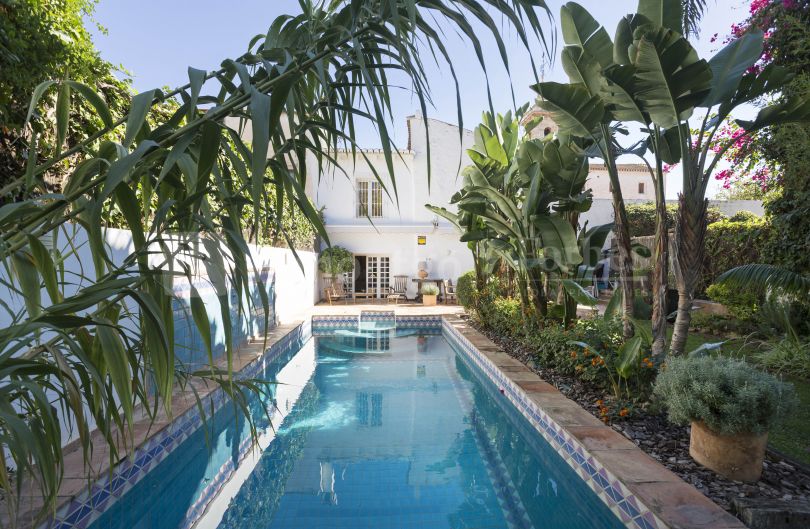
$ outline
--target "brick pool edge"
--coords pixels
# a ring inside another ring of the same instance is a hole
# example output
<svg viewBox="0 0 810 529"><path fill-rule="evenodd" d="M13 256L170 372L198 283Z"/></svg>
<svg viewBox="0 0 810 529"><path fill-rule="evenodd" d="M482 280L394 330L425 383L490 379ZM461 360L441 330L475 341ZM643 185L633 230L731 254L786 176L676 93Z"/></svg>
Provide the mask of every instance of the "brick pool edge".
<svg viewBox="0 0 810 529"><path fill-rule="evenodd" d="M576 403L566 397L519 361L506 353L497 345L457 316L443 316L443 324L449 333L485 372L535 428L626 526L632 528L711 529L746 529L744 524L648 455L629 440L603 423Z"/></svg>

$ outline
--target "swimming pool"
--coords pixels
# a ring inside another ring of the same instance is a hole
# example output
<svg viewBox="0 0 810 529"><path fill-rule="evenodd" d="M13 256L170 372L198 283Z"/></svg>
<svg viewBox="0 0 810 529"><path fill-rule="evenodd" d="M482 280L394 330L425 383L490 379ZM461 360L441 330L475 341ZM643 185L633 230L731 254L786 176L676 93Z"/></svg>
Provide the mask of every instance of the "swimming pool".
<svg viewBox="0 0 810 529"><path fill-rule="evenodd" d="M220 408L204 427L194 432L92 523L91 528L134 528L171 529L189 527L232 529L263 528L524 528L543 527L573 529L625 527L611 511L470 358L442 334L441 328L393 328L382 324L360 332L357 325L322 332L308 341L292 345L265 365L261 376L278 381L272 401L254 399L252 410L261 433L260 449L241 459L250 438L247 426L228 404ZM272 427L264 417L264 409L276 409Z"/></svg>

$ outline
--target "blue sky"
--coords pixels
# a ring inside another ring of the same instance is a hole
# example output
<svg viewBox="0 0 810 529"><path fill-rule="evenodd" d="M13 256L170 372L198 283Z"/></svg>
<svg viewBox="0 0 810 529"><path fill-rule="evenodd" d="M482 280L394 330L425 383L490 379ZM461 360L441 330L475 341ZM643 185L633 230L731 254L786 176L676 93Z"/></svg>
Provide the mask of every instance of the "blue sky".
<svg viewBox="0 0 810 529"><path fill-rule="evenodd" d="M300 12L297 0L239 0L228 2L213 0L140 0L136 2L100 0L93 18L108 30L106 34L94 32L94 41L102 56L113 63L122 65L132 76L135 89L140 91L157 87L182 85L187 82L187 66L208 70L216 69L223 59L243 54L251 37L264 33L277 15ZM464 126L471 129L479 120L481 113L487 106L484 75L470 46L450 33L446 43L460 77ZM709 0L709 13L704 19L700 38L696 43L700 56L709 58L719 45L708 41L714 33L725 36L731 23L741 20L746 14L745 4L740 0ZM445 67L429 69L434 108L428 110L428 115L452 123L458 123L455 92L449 70ZM534 81L531 70L529 53L510 32L506 37L510 52L511 81L518 104L534 99L534 94L529 87ZM491 40L484 39L485 50L495 111L504 111L512 108L510 81ZM619 19L636 8L637 0L579 0L612 34ZM395 95L395 140L403 146L407 135L404 118L418 110L418 102L406 92ZM543 74L546 80L567 80L558 61ZM678 171L671 173L667 187L668 198L674 198L679 188ZM361 143L374 147L374 130L368 129L361 136ZM541 45L536 44L531 51L536 63L544 60ZM550 0L549 4L556 21L562 0Z"/></svg>

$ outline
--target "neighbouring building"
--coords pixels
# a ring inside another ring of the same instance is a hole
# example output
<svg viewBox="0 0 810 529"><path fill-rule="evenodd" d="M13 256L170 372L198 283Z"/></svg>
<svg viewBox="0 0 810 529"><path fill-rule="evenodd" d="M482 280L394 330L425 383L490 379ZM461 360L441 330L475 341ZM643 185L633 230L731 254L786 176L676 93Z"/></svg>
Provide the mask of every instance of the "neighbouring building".
<svg viewBox="0 0 810 529"><path fill-rule="evenodd" d="M642 163L618 163L617 167L621 183L622 196L626 200L632 200L653 201L656 197L652 178L646 165ZM612 199L612 189L607 170L603 163L598 163L591 162L589 166L588 188L592 189L594 200L607 199ZM539 117L543 118L539 124L531 130L530 137L540 138L557 132L558 127L551 117L549 113L538 108L534 107L525 114L522 120L524 124L530 120Z"/></svg>

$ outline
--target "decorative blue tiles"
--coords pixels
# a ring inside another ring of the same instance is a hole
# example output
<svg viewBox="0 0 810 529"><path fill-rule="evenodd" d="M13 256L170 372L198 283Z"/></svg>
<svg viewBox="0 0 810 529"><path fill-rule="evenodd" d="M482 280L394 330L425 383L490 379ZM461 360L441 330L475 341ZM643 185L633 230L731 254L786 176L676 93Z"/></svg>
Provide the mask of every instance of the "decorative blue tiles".
<svg viewBox="0 0 810 529"><path fill-rule="evenodd" d="M193 406L127 456L112 469L97 480L87 489L59 508L52 519L42 524L39 529L84 529L145 476L203 424L200 408L213 414L225 404L227 396L219 387L201 399L201 406ZM311 325L307 322L298 326L275 343L258 359L251 363L238 373L236 377L255 377L266 369L269 363L292 348L299 348L311 335ZM183 528L191 527L203 513L206 507L232 475L236 468L230 458L189 509ZM251 446L251 438L247 438L239 446L239 461L246 455Z"/></svg>
<svg viewBox="0 0 810 529"><path fill-rule="evenodd" d="M634 496L630 491L596 460L587 451L576 439L568 434L527 396L525 392L510 379L472 344L463 333L447 320L443 320L442 327L445 338L453 343L472 360L475 365L496 385L515 407L572 468L627 527L633 529L663 529L668 527Z"/></svg>
<svg viewBox="0 0 810 529"><path fill-rule="evenodd" d="M523 390L514 383L470 342L459 329L441 316L395 316L392 311L373 311L362 314L362 321L386 323L395 321L397 327L410 328L440 328L447 339L458 347L477 368L479 372L491 380L540 435L568 464L627 527L635 529L663 529L667 527L580 444L530 399ZM112 505L203 424L199 409L195 406L176 418L172 423L152 437L129 456L67 504L58 509L53 519L41 526L45 528L84 529ZM311 320L297 327L274 344L261 357L244 368L237 377L255 377L266 369L269 362L292 348L297 348L313 334L337 328L357 327L361 318L357 316L313 316ZM188 510L182 529L188 529L200 518L208 505L234 473L236 466L230 458L218 471ZM217 411L228 399L223 391L218 389L203 398L203 409ZM248 439L239 444L239 461L247 454L251 447L252 440ZM510 501L509 483L504 483L499 500ZM520 520L511 520L512 527L520 527Z"/></svg>

